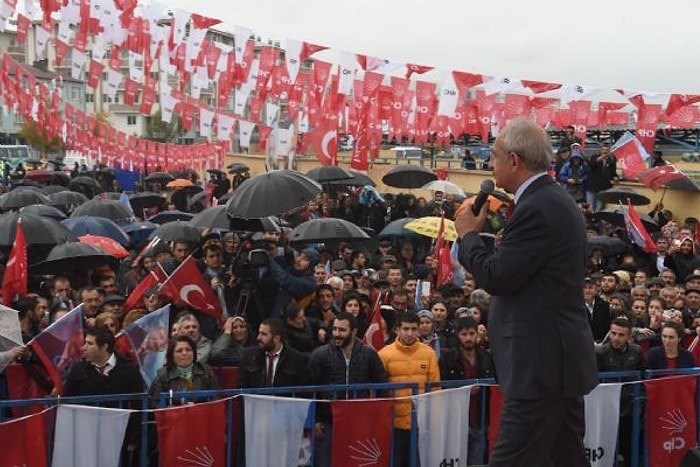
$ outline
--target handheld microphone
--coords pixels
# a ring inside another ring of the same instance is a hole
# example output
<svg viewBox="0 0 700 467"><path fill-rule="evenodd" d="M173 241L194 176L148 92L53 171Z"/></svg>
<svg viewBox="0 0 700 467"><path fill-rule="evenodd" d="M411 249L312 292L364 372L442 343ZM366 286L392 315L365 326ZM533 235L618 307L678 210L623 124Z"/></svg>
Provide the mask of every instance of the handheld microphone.
<svg viewBox="0 0 700 467"><path fill-rule="evenodd" d="M471 209L474 215L478 215L480 212L484 204L487 200L489 195L494 191L495 186L493 181L489 179L486 179L481 182L479 192Z"/></svg>

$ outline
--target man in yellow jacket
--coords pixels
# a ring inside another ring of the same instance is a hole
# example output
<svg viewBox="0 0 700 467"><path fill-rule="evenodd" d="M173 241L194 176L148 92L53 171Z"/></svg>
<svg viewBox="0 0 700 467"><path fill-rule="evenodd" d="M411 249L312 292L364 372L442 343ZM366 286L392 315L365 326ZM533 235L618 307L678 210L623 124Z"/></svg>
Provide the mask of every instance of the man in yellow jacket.
<svg viewBox="0 0 700 467"><path fill-rule="evenodd" d="M397 332L397 339L391 344L386 346L379 351L379 356L387 372L389 383L419 383L419 393L424 392L426 381L440 381L440 376L438 362L435 352L432 348L420 342L418 332L419 318L415 312L411 311L397 314L396 324ZM406 398L395 402L394 441L394 465L399 467L410 466L411 444L410 436L412 403L410 397L411 391L408 389L396 391L396 396Z"/></svg>

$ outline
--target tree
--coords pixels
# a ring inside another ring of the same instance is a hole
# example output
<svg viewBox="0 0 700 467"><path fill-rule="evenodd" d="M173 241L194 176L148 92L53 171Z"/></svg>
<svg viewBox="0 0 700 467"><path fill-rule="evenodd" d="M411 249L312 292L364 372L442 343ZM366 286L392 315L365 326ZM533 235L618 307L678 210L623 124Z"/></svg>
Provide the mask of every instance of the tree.
<svg viewBox="0 0 700 467"><path fill-rule="evenodd" d="M162 119L162 114L160 109L148 118L146 128L146 134L145 138L149 140L165 143L170 143L174 141L176 137L181 135L181 130L180 117L173 115L170 123L164 122Z"/></svg>
<svg viewBox="0 0 700 467"><path fill-rule="evenodd" d="M62 143L58 137L49 138L44 128L39 128L36 122L32 121L21 123L19 134L24 141L30 146L40 152L42 157L45 157L47 153L52 153L59 152L62 148Z"/></svg>

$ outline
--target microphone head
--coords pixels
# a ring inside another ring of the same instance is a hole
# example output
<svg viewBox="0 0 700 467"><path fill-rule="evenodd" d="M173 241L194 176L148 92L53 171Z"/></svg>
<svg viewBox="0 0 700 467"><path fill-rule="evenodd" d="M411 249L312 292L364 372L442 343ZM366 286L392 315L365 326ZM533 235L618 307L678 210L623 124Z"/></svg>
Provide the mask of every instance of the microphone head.
<svg viewBox="0 0 700 467"><path fill-rule="evenodd" d="M487 194L489 194L493 192L495 188L495 186L494 182L490 179L486 179L481 182L480 187L480 192Z"/></svg>

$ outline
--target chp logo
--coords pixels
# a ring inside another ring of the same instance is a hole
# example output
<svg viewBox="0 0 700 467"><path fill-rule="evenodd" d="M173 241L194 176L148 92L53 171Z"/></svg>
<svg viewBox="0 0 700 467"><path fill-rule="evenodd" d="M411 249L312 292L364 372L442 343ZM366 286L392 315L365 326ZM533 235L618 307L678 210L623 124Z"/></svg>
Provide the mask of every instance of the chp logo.
<svg viewBox="0 0 700 467"><path fill-rule="evenodd" d="M674 410L667 412L665 416L659 417L659 421L663 424L662 428L669 431L669 439L663 442L663 449L669 453L678 450L684 450L687 444L684 436L688 423L684 415L679 408Z"/></svg>

